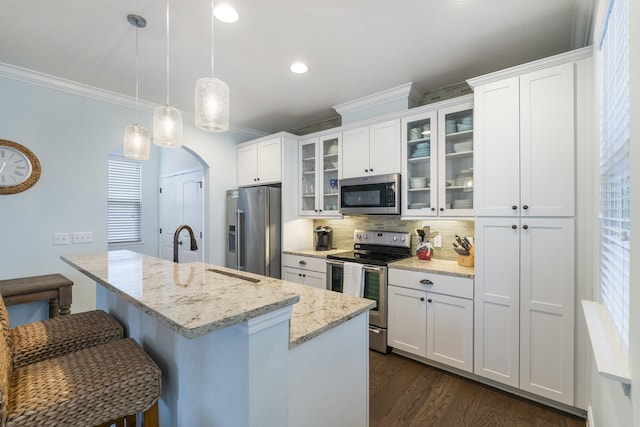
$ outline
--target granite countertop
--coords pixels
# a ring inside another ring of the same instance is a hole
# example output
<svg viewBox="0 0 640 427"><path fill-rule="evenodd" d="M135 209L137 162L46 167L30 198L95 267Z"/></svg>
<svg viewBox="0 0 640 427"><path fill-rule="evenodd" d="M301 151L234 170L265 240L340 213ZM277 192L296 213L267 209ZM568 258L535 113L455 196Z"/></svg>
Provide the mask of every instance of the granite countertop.
<svg viewBox="0 0 640 427"><path fill-rule="evenodd" d="M288 282L281 280L199 262L178 264L157 258L125 250L90 254L65 255L62 260L185 337L194 338L288 306L293 305L290 326L290 349L370 309L375 305L374 301L358 298Z"/></svg>
<svg viewBox="0 0 640 427"><path fill-rule="evenodd" d="M329 255L335 254L337 253L349 251L351 249L333 249L322 251L318 251L311 249L297 249L293 250L286 250L282 252L285 254L304 256L308 256L317 258L321 258L325 259Z"/></svg>
<svg viewBox="0 0 640 427"><path fill-rule="evenodd" d="M435 259L429 260L421 260L416 257L412 257L392 262L387 266L390 268L395 268L414 271L450 275L454 276L474 278L475 276L474 267L461 266L455 261Z"/></svg>

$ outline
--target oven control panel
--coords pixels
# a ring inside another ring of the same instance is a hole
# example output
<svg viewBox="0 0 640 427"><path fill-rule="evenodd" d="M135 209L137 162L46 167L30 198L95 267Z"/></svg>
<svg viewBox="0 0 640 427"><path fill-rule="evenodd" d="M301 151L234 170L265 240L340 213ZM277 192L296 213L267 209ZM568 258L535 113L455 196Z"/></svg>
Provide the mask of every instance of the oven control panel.
<svg viewBox="0 0 640 427"><path fill-rule="evenodd" d="M374 231L356 230L354 233L354 244L360 244L390 246L403 247L410 248L411 242L411 234L409 233L386 231Z"/></svg>

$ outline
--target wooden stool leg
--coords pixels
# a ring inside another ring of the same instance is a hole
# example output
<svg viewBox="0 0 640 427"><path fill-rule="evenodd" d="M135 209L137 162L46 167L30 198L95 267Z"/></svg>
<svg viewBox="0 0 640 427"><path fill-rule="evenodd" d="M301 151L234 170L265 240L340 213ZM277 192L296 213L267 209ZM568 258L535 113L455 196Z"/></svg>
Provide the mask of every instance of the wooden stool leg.
<svg viewBox="0 0 640 427"><path fill-rule="evenodd" d="M158 406L157 401L153 406L146 411L144 413L143 419L143 423L144 427L159 427Z"/></svg>
<svg viewBox="0 0 640 427"><path fill-rule="evenodd" d="M132 414L134 415L128 415L125 417L126 421L126 427L136 427L137 422L136 419L136 414Z"/></svg>
<svg viewBox="0 0 640 427"><path fill-rule="evenodd" d="M124 418L122 418L117 420L115 425L117 426L115 427L125 427Z"/></svg>

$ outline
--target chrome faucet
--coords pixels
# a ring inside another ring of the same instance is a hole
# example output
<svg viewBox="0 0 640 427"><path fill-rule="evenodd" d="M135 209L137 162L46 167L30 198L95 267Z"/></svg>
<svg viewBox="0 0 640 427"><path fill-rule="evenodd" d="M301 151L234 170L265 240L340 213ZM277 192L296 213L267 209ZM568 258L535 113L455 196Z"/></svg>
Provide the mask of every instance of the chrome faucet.
<svg viewBox="0 0 640 427"><path fill-rule="evenodd" d="M179 242L178 240L180 232L185 229L187 230L190 236L190 251L194 251L198 249L197 244L194 233L191 227L187 225L180 225L176 230L174 234L173 248L174 250L173 262L178 263L178 244L182 245L182 241Z"/></svg>

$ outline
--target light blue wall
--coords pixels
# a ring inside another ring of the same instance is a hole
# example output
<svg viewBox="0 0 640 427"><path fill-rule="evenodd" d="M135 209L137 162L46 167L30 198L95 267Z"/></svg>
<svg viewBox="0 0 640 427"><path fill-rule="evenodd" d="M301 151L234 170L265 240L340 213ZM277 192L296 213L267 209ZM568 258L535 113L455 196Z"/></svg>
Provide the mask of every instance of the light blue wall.
<svg viewBox="0 0 640 427"><path fill-rule="evenodd" d="M34 187L22 193L0 196L0 280L12 278L54 273L61 273L74 282L72 312L87 311L95 307L95 287L93 282L60 260L62 254L107 251L107 160L109 153L120 153L124 129L139 117L139 122L151 128L151 113L142 109L137 116L135 109L49 87L0 76L0 138L18 142L34 152L42 164L42 176ZM206 165L206 178L211 184L205 198L206 221L210 252L208 258L213 262L223 263L224 209L224 190L236 187L236 144L252 138L250 129L236 133L212 134L200 131L185 119L184 139L186 147L198 154ZM158 191L161 151L173 152L152 145L150 160L143 162L143 244L129 249L155 256L158 252ZM47 302L10 307L9 311L13 326L46 317L48 313ZM52 232L93 231L93 243L52 246ZM170 168L171 159L164 153L165 167Z"/></svg>

